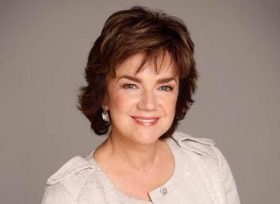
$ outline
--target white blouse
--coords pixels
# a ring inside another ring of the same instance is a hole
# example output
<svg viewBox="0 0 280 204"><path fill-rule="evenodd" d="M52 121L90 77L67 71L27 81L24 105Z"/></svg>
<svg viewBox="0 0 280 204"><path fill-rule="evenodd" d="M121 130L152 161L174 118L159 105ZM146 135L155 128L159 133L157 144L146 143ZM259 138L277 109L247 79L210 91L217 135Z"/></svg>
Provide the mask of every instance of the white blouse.
<svg viewBox="0 0 280 204"><path fill-rule="evenodd" d="M175 132L171 138L166 139L172 151L175 161L175 169L170 179L163 185L155 189L149 193L151 201L144 201L133 198L117 190L105 174L97 163L92 157L93 152L84 157L78 156L71 159L67 162L55 173L48 179L43 198L41 204L136 204L147 204L151 203L156 204L185 204L189 203L194 204L240 204L238 193L234 179L228 164L222 154L217 148L212 140L204 138L196 138L180 132Z"/></svg>

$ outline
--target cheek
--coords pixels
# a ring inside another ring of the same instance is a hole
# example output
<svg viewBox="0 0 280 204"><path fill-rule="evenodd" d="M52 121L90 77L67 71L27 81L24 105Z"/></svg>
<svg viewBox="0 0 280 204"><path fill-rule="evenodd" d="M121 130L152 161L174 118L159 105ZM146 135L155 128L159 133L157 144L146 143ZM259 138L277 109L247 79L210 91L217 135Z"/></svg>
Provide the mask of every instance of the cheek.
<svg viewBox="0 0 280 204"><path fill-rule="evenodd" d="M158 98L160 99L160 103L163 108L164 106L164 108L166 112L166 113L171 114L175 114L177 99L177 93L174 93L174 94L159 96Z"/></svg>
<svg viewBox="0 0 280 204"><path fill-rule="evenodd" d="M168 100L166 103L166 107L165 105L167 113L170 115L174 116L175 115L176 105L176 99L172 100Z"/></svg>
<svg viewBox="0 0 280 204"><path fill-rule="evenodd" d="M113 93L109 95L109 109L114 112L126 112L136 101L137 97L131 95L118 90L115 90L111 92Z"/></svg>

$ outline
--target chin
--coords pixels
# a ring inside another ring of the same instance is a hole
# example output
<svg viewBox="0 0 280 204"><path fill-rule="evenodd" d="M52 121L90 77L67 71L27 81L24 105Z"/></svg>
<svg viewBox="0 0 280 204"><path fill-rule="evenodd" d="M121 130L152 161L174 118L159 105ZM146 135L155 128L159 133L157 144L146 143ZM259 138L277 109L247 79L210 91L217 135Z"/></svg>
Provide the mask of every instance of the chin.
<svg viewBox="0 0 280 204"><path fill-rule="evenodd" d="M160 138L165 132L159 131L161 132L154 131L148 132L150 131L143 131L139 132L135 132L133 135L133 139L134 138L136 142L143 144L152 144L158 141Z"/></svg>
<svg viewBox="0 0 280 204"><path fill-rule="evenodd" d="M164 121L160 120L155 124L147 126L140 124L140 125L134 122L129 121L128 123L119 123L122 125L112 127L112 131L113 135L115 133L117 137L122 137L122 139L135 143L142 144L152 144L158 141L163 134L169 129L171 125L170 121Z"/></svg>

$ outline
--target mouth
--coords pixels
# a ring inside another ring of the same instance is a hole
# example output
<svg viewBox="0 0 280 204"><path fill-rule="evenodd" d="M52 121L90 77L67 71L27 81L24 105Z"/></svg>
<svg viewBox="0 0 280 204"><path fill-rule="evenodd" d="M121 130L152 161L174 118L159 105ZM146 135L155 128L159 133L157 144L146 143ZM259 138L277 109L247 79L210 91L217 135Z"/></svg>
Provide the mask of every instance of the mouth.
<svg viewBox="0 0 280 204"><path fill-rule="evenodd" d="M144 117L136 116L132 116L132 117L137 124L142 126L149 127L155 125L159 119L159 117Z"/></svg>

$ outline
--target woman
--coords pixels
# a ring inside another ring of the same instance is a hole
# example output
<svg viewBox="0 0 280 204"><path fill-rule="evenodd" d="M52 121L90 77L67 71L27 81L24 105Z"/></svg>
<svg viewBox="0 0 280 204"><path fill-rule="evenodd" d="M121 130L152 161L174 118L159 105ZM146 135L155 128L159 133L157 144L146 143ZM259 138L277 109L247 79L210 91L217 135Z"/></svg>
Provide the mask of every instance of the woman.
<svg viewBox="0 0 280 204"><path fill-rule="evenodd" d="M192 96L196 88L197 74L193 55L194 46L186 27L181 20L158 11L154 11L140 7L134 7L128 10L119 11L110 16L106 22L101 34L96 41L89 55L85 75L88 85L81 89L80 100L80 109L91 122L91 127L97 135L107 135L107 139L94 151L85 157L78 156L71 159L49 178L42 202L44 204L56 204L60 203L77 204L127 203L131 204L150 203L170 204L189 203L195 204L202 203L221 203L236 204L240 203L234 180L227 162L211 140L195 138L183 133L174 132L180 120L184 118L193 101Z"/></svg>

